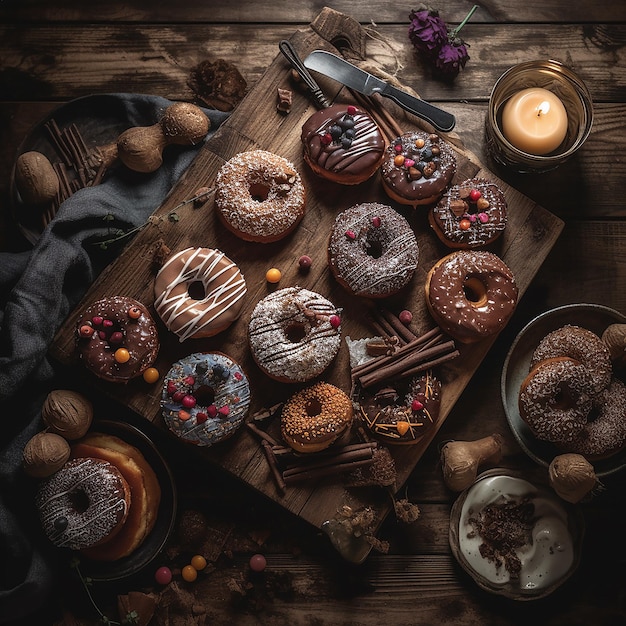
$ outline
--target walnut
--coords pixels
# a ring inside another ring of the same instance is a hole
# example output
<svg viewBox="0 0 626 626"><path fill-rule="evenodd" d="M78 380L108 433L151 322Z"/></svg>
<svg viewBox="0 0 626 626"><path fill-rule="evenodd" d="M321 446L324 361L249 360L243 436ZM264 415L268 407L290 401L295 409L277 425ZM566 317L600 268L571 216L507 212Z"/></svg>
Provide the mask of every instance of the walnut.
<svg viewBox="0 0 626 626"><path fill-rule="evenodd" d="M78 439L87 433L93 418L93 404L80 393L68 390L54 390L48 394L42 409L42 418L49 431L70 440Z"/></svg>
<svg viewBox="0 0 626 626"><path fill-rule="evenodd" d="M247 88L247 83L235 66L223 59L219 59L214 62L204 61L200 63L192 69L188 83L197 98L208 106L221 111L232 111L243 98Z"/></svg>
<svg viewBox="0 0 626 626"><path fill-rule="evenodd" d="M603 342L605 343L609 350L612 362L619 366L626 366L626 324L620 324L616 323L608 326L603 333L601 337Z"/></svg>
<svg viewBox="0 0 626 626"><path fill-rule="evenodd" d="M68 442L61 436L57 434L49 432L41 432L32 437L27 443L23 451L23 465L25 472L29 475L34 477L43 478L51 475L62 467L69 458L70 454L70 447Z"/></svg>

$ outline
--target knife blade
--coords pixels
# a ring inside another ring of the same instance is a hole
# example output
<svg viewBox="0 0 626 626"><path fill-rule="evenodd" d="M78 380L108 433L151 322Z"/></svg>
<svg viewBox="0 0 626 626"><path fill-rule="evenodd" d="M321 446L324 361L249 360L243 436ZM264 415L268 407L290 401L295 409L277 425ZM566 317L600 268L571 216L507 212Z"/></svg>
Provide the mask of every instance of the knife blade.
<svg viewBox="0 0 626 626"><path fill-rule="evenodd" d="M305 67L335 80L352 89L365 95L370 96L377 93L394 101L405 110L432 124L437 129L444 132L452 131L456 123L455 116L425 101L410 94L359 68L342 58L332 53L322 50L313 50L304 60Z"/></svg>

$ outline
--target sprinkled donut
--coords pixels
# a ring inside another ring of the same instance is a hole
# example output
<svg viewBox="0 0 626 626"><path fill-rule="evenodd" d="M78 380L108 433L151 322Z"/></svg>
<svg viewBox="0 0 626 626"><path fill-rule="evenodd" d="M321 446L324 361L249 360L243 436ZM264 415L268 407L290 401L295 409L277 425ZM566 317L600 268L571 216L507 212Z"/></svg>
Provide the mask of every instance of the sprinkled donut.
<svg viewBox="0 0 626 626"><path fill-rule="evenodd" d="M438 419L441 399L441 383L430 371L425 374L411 379L408 384L386 384L374 390L361 390L358 395L358 403L362 422L373 436L389 444L415 444L431 431Z"/></svg>
<svg viewBox="0 0 626 626"><path fill-rule="evenodd" d="M131 502L129 486L117 468L107 461L93 458L78 458L69 461L59 470L40 484L35 497L37 509L44 532L55 546L78 550L95 546L113 537L122 527L127 517Z"/></svg>
<svg viewBox="0 0 626 626"><path fill-rule="evenodd" d="M609 386L594 397L592 412L585 426L572 441L567 444L567 451L574 452L592 459L603 458L611 455L623 448L626 443L626 385L619 379L613 378Z"/></svg>
<svg viewBox="0 0 626 626"><path fill-rule="evenodd" d="M346 185L358 184L370 178L378 169L382 161L385 147L385 141L376 123L368 113L353 105L334 104L315 113L302 125L301 138L303 146L303 158L315 174L327 180Z"/></svg>
<svg viewBox="0 0 626 626"><path fill-rule="evenodd" d="M578 361L565 357L555 357L541 362L532 368L521 385L518 401L520 416L538 439L555 443L567 443L573 441L585 427L587 423L587 417L592 407L591 378L587 369Z"/></svg>
<svg viewBox="0 0 626 626"><path fill-rule="evenodd" d="M533 353L531 359L531 367L546 359L553 357L569 357L582 363L584 367L588 369L592 379L589 392L595 394L608 387L612 379L613 369L609 349L599 336L587 329L574 325L566 325L551 332L542 339Z"/></svg>
<svg viewBox="0 0 626 626"><path fill-rule="evenodd" d="M250 391L248 379L240 365L224 354L213 352L208 353L195 353L183 358L174 364L165 377L161 400L161 406L164 419L170 430L184 441L201 446L211 446L232 436L242 424L248 412L250 401Z"/></svg>
<svg viewBox="0 0 626 626"><path fill-rule="evenodd" d="M110 382L125 383L143 373L155 361L160 347L157 328L151 315L143 304L132 298L121 296L114 296L95 301L81 313L76 325L77 346L80 358L86 367L97 376Z"/></svg>
<svg viewBox="0 0 626 626"><path fill-rule="evenodd" d="M330 236L328 248L328 262L333 274L339 283L350 293L354 295L375 298L387 297L396 293L410 282L417 267L419 254L417 239L407 220L390 206L374 203L364 203L343 211L336 217Z"/></svg>
<svg viewBox="0 0 626 626"><path fill-rule="evenodd" d="M511 317L517 305L518 289L512 271L498 256L488 251L474 250L458 250L440 259L428 273L425 288L427 306L433 318L443 331L462 343L469 344L491 336L502 330Z"/></svg>
<svg viewBox="0 0 626 626"><path fill-rule="evenodd" d="M502 190L494 183L481 179L469 179L448 189L438 203L429 212L429 222L436 235L448 247L458 249L473 249L491 244L504 232L507 222L507 202Z"/></svg>
<svg viewBox="0 0 626 626"><path fill-rule="evenodd" d="M275 291L259 301L252 312L249 324L249 345L255 361L261 370L270 377L281 382L305 382L319 375L328 367L339 351L341 340L339 311L331 302L318 293L299 287L290 287Z"/></svg>
<svg viewBox="0 0 626 626"><path fill-rule="evenodd" d="M435 134L431 134L420 131L414 131L399 136L386 148L381 170L383 188L390 198L401 204L415 207L437 202L449 185L456 171L456 158L450 144Z"/></svg>
<svg viewBox="0 0 626 626"><path fill-rule="evenodd" d="M154 286L155 302L155 309L168 329L178 335L181 343L190 338L203 338L210 337L228 328L239 316L247 288L244 277L235 263L218 250L206 248L188 248L168 257L156 277ZM194 293L195 287L199 287L199 293Z"/></svg>
<svg viewBox="0 0 626 626"><path fill-rule="evenodd" d="M321 381L294 394L284 405L281 415L281 431L283 438L288 445L298 452L307 453L317 452L327 448L348 432L352 424L354 411L352 403L347 394L334 385Z"/></svg>
<svg viewBox="0 0 626 626"><path fill-rule="evenodd" d="M254 150L238 154L226 162L219 170L216 179L215 203L219 217L224 226L237 236L247 241L266 243L273 242L283 238L294 230L304 215L305 211L305 189L300 176L294 165L282 157L264 150Z"/></svg>

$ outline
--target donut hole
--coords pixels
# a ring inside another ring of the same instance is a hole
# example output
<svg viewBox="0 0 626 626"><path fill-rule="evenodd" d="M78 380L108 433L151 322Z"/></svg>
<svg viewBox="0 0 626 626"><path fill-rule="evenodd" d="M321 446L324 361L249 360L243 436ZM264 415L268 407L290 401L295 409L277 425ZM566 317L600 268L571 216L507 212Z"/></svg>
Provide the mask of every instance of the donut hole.
<svg viewBox="0 0 626 626"><path fill-rule="evenodd" d="M305 408L305 412L308 417L316 417L322 413L322 406L320 401L316 398L312 398L306 401Z"/></svg>
<svg viewBox="0 0 626 626"><path fill-rule="evenodd" d="M285 330L285 335L288 341L292 343L298 343L302 341L307 335L307 331L305 325L301 323L292 323L287 326Z"/></svg>
<svg viewBox="0 0 626 626"><path fill-rule="evenodd" d="M365 247L365 251L368 256L374 259L378 259L383 255L384 251L382 243L377 239L372 237L368 237L366 241Z"/></svg>
<svg viewBox="0 0 626 626"><path fill-rule="evenodd" d="M264 184L260 183L252 183L249 188L249 193L251 197L254 201L261 202L266 201L269 195L270 190L268 186Z"/></svg>
<svg viewBox="0 0 626 626"><path fill-rule="evenodd" d="M485 306L488 302L486 285L477 277L475 276L470 276L463 282L463 290L466 298L474 308L479 308Z"/></svg>
<svg viewBox="0 0 626 626"><path fill-rule="evenodd" d="M206 385L201 385L192 393L196 400L198 406L209 406L214 404L216 394L214 389Z"/></svg>
<svg viewBox="0 0 626 626"><path fill-rule="evenodd" d="M90 504L90 500L87 494L82 490L74 490L69 494L69 498L71 506L73 510L79 513L84 513L89 508Z"/></svg>
<svg viewBox="0 0 626 626"><path fill-rule="evenodd" d="M206 293L204 285L201 281L195 281L190 283L188 287L188 295L191 299L199 301L204 299L206 297Z"/></svg>

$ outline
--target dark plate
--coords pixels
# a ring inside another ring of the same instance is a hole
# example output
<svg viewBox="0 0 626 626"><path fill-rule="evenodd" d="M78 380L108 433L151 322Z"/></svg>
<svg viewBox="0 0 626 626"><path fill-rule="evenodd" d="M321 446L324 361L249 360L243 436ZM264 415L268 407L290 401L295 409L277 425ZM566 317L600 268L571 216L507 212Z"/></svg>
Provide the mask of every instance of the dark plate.
<svg viewBox="0 0 626 626"><path fill-rule="evenodd" d="M520 416L518 406L518 396L521 385L529 370L532 354L540 341L549 333L567 324L577 325L586 328L600 336L609 325L615 323L626 323L626 316L613 309L598 304L572 304L556 308L539 315L525 326L516 337L505 360L501 380L501 393L504 408L509 425L519 444L526 454L537 463L547 467L560 452L554 445L537 439L532 433ZM595 472L598 477L609 475L626 467L626 449L606 459L598 460L593 462Z"/></svg>
<svg viewBox="0 0 626 626"><path fill-rule="evenodd" d="M81 556L80 567L83 575L98 581L114 581L134 575L154 561L163 549L174 527L177 507L177 495L174 478L166 462L150 438L137 427L123 422L103 420L96 420L90 430L116 436L139 449L155 472L161 487L161 499L156 523L150 534L139 547L129 556L114 562L94 561Z"/></svg>

